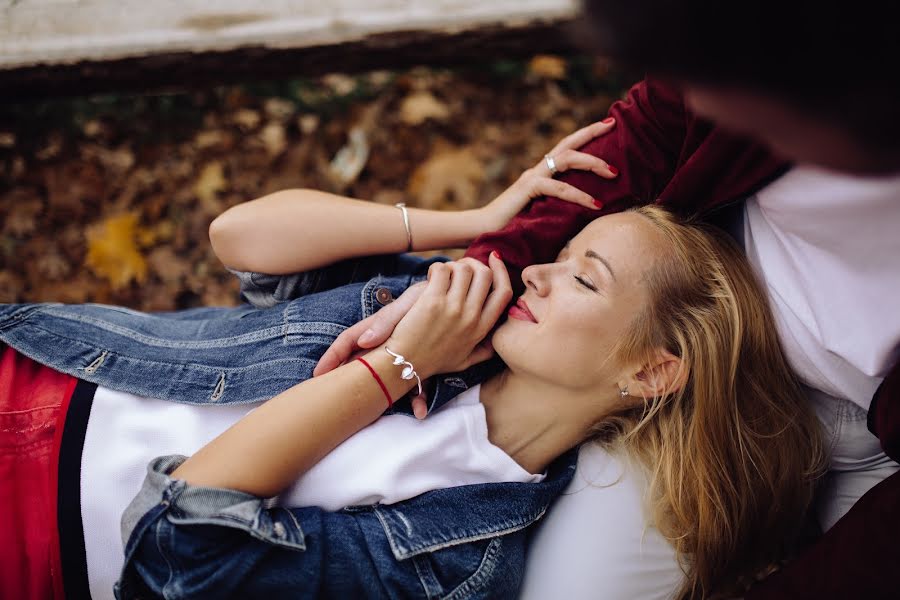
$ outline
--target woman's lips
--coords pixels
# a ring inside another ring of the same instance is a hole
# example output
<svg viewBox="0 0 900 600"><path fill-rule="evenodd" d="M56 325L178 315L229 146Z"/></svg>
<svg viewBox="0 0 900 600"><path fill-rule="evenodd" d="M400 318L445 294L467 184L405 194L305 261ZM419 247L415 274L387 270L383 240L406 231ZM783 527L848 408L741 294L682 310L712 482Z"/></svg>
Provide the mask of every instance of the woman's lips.
<svg viewBox="0 0 900 600"><path fill-rule="evenodd" d="M537 323L537 321L530 311L526 303L520 298L515 305L508 310L508 316L514 319L528 321L535 323Z"/></svg>

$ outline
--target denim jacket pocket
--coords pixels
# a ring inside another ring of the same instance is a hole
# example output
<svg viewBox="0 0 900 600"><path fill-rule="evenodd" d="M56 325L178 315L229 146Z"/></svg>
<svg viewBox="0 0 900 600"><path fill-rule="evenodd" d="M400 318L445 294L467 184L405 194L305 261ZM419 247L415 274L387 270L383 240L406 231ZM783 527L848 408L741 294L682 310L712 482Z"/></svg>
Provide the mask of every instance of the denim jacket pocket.
<svg viewBox="0 0 900 600"><path fill-rule="evenodd" d="M494 537L417 555L411 558L428 599L453 600L468 600L476 598L495 598L502 599L514 597L524 570L524 535Z"/></svg>

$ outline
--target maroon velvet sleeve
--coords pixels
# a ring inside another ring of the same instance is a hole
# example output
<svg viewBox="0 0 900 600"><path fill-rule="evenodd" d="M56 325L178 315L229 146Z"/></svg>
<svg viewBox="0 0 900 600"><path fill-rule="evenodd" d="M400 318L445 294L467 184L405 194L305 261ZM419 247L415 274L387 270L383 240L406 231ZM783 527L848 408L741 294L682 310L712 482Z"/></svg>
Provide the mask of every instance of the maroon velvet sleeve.
<svg viewBox="0 0 900 600"><path fill-rule="evenodd" d="M520 270L531 264L553 261L565 243L590 221L603 214L620 211L634 204L653 202L672 176L681 152L685 131L685 111L680 93L672 87L647 79L630 89L626 99L615 103L608 113L617 119L616 127L609 133L590 142L581 150L600 157L620 170L618 177L610 181L589 172L571 171L560 175L560 179L585 191L603 203L603 210L593 210L550 197L535 200L503 229L485 234L476 239L466 254L485 262L491 250L499 251L510 270L514 285L520 284Z"/></svg>
<svg viewBox="0 0 900 600"><path fill-rule="evenodd" d="M747 596L747 600L828 599L863 598L869 599L897 598L900 593L900 553L897 549L897 542L900 538L900 472L878 484L865 494L837 524L803 554L784 569L756 585ZM900 365L896 365L878 389L869 412L869 426L880 439L884 451L896 461L900 455Z"/></svg>
<svg viewBox="0 0 900 600"><path fill-rule="evenodd" d="M878 388L869 411L869 428L879 439L885 453L895 461L900 462L900 364L897 364Z"/></svg>
<svg viewBox="0 0 900 600"><path fill-rule="evenodd" d="M863 496L840 521L803 554L781 571L774 574L752 588L745 598L749 600L841 600L858 598L868 600L897 598L900 590L900 554L897 549L897 542L900 537L900 472L879 483Z"/></svg>

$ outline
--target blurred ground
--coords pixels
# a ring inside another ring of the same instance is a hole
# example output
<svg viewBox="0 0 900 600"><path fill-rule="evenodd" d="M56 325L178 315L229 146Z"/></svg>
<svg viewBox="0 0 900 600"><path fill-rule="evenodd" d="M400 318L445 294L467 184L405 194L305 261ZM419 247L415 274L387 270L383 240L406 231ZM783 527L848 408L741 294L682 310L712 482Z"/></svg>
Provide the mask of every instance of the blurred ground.
<svg viewBox="0 0 900 600"><path fill-rule="evenodd" d="M536 56L528 62L501 61L459 70L416 69L400 72L380 71L351 76L334 74L311 80L296 80L148 96L113 96L0 106L0 302L52 301L113 303L145 310L169 310L200 305L236 305L237 286L212 253L207 238L208 222L228 207L278 189L312 187L379 202L452 210L478 206L492 199L563 136L602 116L631 81L596 60L579 57Z"/></svg>

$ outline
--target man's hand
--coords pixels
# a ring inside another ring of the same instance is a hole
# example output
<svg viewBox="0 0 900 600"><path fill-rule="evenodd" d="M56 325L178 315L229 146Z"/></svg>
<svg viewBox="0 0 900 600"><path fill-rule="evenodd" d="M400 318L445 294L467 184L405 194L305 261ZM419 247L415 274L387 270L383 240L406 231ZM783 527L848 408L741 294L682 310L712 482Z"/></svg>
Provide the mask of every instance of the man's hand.
<svg viewBox="0 0 900 600"><path fill-rule="evenodd" d="M318 376L329 372L349 361L354 354L360 351L377 347L385 342L393 332L396 326L407 313L425 289L426 282L421 282L410 287L395 300L367 318L348 328L339 335L321 358L314 369L313 376Z"/></svg>

